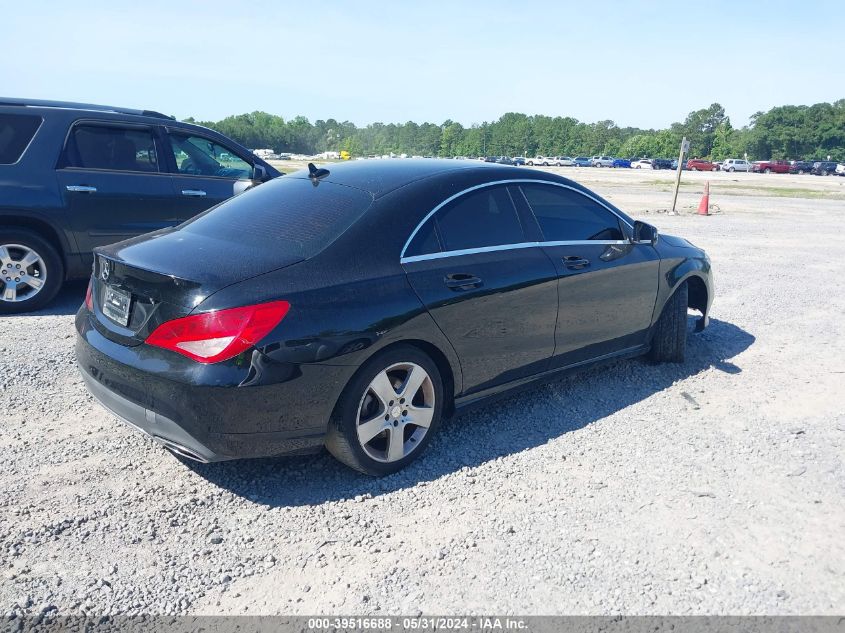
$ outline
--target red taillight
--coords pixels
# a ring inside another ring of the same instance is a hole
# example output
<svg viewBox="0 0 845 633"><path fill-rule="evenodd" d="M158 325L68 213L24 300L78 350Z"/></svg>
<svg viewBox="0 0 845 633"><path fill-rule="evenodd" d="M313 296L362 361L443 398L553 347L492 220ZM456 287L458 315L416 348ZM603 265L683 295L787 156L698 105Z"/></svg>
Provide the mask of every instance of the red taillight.
<svg viewBox="0 0 845 633"><path fill-rule="evenodd" d="M93 301L92 286L93 280L89 278L89 282L87 287L85 299L84 303L86 307L89 311L93 311Z"/></svg>
<svg viewBox="0 0 845 633"><path fill-rule="evenodd" d="M229 359L254 346L282 321L291 306L286 300L267 303L197 314L166 322L156 328L146 340L147 344L174 351L202 363L214 363Z"/></svg>

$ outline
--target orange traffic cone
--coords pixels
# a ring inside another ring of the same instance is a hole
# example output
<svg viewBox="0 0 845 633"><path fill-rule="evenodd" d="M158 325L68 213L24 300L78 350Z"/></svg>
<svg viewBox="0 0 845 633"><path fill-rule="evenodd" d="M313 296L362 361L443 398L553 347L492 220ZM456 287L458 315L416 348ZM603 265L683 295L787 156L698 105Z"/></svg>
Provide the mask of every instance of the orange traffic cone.
<svg viewBox="0 0 845 633"><path fill-rule="evenodd" d="M710 215L709 210L709 181L706 181L705 187L704 194L700 202L697 213L700 215L704 215L706 216Z"/></svg>

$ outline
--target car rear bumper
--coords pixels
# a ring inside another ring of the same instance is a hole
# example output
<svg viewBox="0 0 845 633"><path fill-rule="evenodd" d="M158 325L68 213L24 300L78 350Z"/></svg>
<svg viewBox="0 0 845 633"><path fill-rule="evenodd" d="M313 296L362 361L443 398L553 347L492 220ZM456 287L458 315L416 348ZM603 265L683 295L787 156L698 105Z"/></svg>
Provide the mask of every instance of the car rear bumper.
<svg viewBox="0 0 845 633"><path fill-rule="evenodd" d="M88 314L84 307L77 316L76 358L85 386L102 405L131 426L179 454L203 462L315 452L323 446L327 425L337 397L353 368L315 365L292 365L273 363L255 350L251 363L241 367L200 365L171 352L144 345L126 347L103 337L88 321Z"/></svg>

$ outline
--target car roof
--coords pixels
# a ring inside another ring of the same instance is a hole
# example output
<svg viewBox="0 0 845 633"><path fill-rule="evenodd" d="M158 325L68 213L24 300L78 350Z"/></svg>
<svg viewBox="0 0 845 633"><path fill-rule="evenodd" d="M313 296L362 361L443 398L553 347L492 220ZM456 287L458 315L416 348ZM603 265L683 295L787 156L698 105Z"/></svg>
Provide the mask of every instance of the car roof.
<svg viewBox="0 0 845 633"><path fill-rule="evenodd" d="M356 188L369 192L376 198L396 189L420 180L456 172L466 172L474 170L483 170L491 172L507 173L512 177L518 177L520 168L476 161L459 161L443 159L380 159L364 161L348 161L326 164L321 167L329 171L329 175L323 178L325 181ZM308 170L301 170L287 175L286 178L310 178Z"/></svg>
<svg viewBox="0 0 845 633"><path fill-rule="evenodd" d="M70 110L77 110L114 113L165 119L170 120L175 120L175 117L166 115L156 111L83 103L63 101L0 97L0 106L28 107L39 108L50 108Z"/></svg>

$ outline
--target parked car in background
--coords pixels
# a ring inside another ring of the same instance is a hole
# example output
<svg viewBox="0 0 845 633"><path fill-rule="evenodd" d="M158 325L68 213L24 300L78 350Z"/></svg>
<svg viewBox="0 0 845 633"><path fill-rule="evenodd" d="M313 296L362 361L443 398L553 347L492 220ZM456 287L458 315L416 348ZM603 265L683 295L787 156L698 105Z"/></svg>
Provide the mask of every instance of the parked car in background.
<svg viewBox="0 0 845 633"><path fill-rule="evenodd" d="M836 172L837 163L832 161L816 161L811 169L811 173L815 175L827 176L828 175L835 174Z"/></svg>
<svg viewBox="0 0 845 633"><path fill-rule="evenodd" d="M574 167L591 167L592 163L591 159L587 157L577 157L573 158Z"/></svg>
<svg viewBox="0 0 845 633"><path fill-rule="evenodd" d="M652 164L652 168L657 170L664 169L677 169L677 160L668 159L664 158L656 158L651 160Z"/></svg>
<svg viewBox="0 0 845 633"><path fill-rule="evenodd" d="M179 224L238 193L281 175L277 170L234 141L210 129L180 121L156 112L68 102L0 98L0 303L0 314L40 309L56 295L65 280L89 276L93 259L93 248Z"/></svg>
<svg viewBox="0 0 845 633"><path fill-rule="evenodd" d="M715 171L716 169L714 165L711 161L703 159L698 158L694 158L688 160L686 164L686 169L693 171Z"/></svg>
<svg viewBox="0 0 845 633"><path fill-rule="evenodd" d="M497 156L495 161L497 164L508 165L514 165L514 161L510 157L504 156L499 156L498 158Z"/></svg>
<svg viewBox="0 0 845 633"><path fill-rule="evenodd" d="M98 249L88 293L76 316L76 358L85 386L107 408L177 454L193 460L212 461L318 451L324 447L345 465L373 476L400 471L423 453L445 417L487 397L604 361L647 354L651 362L683 362L685 355L689 309L700 312L695 329L706 327L714 292L710 260L704 251L677 236L658 236L657 228L632 218L594 192L557 175L458 161L352 161L296 172L250 191L181 226Z"/></svg>
<svg viewBox="0 0 845 633"><path fill-rule="evenodd" d="M592 156L591 159L591 163L593 167L613 167L613 158L609 156Z"/></svg>
<svg viewBox="0 0 845 633"><path fill-rule="evenodd" d="M565 166L574 166L573 159L570 157L562 156L554 157L554 166L562 167Z"/></svg>
<svg viewBox="0 0 845 633"><path fill-rule="evenodd" d="M725 159L722 164L722 171L733 172L741 171L746 172L750 171L751 167L749 162L743 159Z"/></svg>
<svg viewBox="0 0 845 633"><path fill-rule="evenodd" d="M615 158L612 162L612 168L629 168L633 165L629 159L619 158Z"/></svg>
<svg viewBox="0 0 845 633"><path fill-rule="evenodd" d="M769 160L767 161L755 161L752 166L752 171L756 173L789 173L791 166L790 162L785 160Z"/></svg>
<svg viewBox="0 0 845 633"><path fill-rule="evenodd" d="M802 174L811 172L815 161L794 160L790 164L789 174Z"/></svg>
<svg viewBox="0 0 845 633"><path fill-rule="evenodd" d="M527 159L526 164L529 166L549 166L553 164L553 158L544 156L535 156L537 157Z"/></svg>
<svg viewBox="0 0 845 633"><path fill-rule="evenodd" d="M835 173L840 176L845 176L845 163L838 163L835 170Z"/></svg>
<svg viewBox="0 0 845 633"><path fill-rule="evenodd" d="M525 157L517 156L519 157L515 157L511 160L513 161L513 165L517 166L521 166L526 164L526 159Z"/></svg>
<svg viewBox="0 0 845 633"><path fill-rule="evenodd" d="M499 157L495 156L485 156L487 157L483 157L479 160L483 160L485 162L491 163L495 163L497 162Z"/></svg>
<svg viewBox="0 0 845 633"><path fill-rule="evenodd" d="M652 161L650 159L642 158L641 159L637 159L631 162L631 167L635 169L652 169L653 167Z"/></svg>

